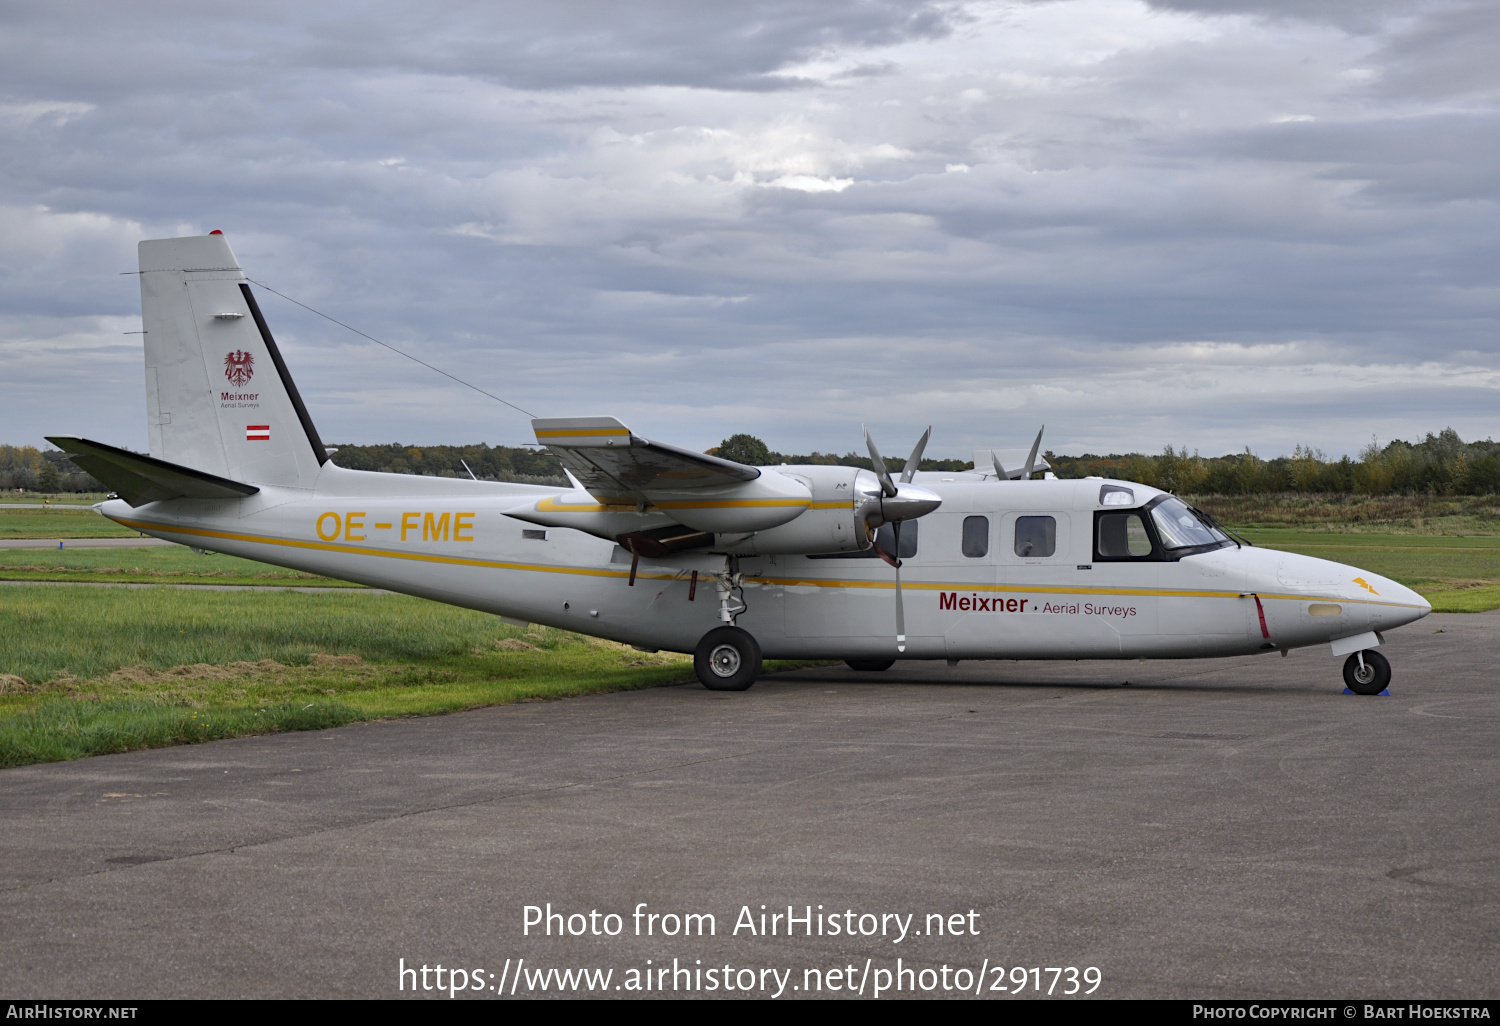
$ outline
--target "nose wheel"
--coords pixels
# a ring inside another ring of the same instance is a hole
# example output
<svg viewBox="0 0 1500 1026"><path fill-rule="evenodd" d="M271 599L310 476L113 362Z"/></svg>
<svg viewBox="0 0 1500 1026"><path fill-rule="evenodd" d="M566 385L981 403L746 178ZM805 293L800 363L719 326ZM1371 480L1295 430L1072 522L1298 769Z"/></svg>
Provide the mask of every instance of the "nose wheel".
<svg viewBox="0 0 1500 1026"><path fill-rule="evenodd" d="M1348 689L1358 695L1378 695L1388 687L1391 677L1391 668L1387 659L1377 651L1372 649L1357 652L1349 656L1343 667L1343 676Z"/></svg>

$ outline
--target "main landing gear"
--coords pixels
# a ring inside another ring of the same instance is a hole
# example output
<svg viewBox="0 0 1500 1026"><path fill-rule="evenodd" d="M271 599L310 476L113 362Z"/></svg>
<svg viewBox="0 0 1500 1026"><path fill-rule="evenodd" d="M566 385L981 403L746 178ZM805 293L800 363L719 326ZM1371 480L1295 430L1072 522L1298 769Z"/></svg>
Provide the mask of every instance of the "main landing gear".
<svg viewBox="0 0 1500 1026"><path fill-rule="evenodd" d="M895 659L846 659L845 663L851 670L877 672L886 670L894 665Z"/></svg>
<svg viewBox="0 0 1500 1026"><path fill-rule="evenodd" d="M1343 676L1348 689L1358 695L1378 695L1388 687L1391 677L1391 668L1388 660L1376 650L1371 649L1356 652L1349 656L1343 667Z"/></svg>
<svg viewBox="0 0 1500 1026"><path fill-rule="evenodd" d="M694 668L697 677L707 689L719 691L742 691L748 689L760 674L762 663L760 648L753 636L735 625L736 617L748 609L743 597L743 579L736 557L729 556L723 571L715 575L719 604L718 617L722 625L704 635L694 651Z"/></svg>
<svg viewBox="0 0 1500 1026"><path fill-rule="evenodd" d="M742 691L748 689L755 681L760 673L762 660L759 645L751 634L735 626L722 626L707 633L699 642L694 653L694 667L696 675L707 689L719 691Z"/></svg>

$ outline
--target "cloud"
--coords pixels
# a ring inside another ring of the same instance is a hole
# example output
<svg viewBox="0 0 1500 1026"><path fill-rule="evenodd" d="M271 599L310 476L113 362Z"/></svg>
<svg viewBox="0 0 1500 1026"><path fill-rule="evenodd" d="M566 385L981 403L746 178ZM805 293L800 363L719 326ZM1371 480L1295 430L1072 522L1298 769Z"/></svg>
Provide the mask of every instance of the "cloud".
<svg viewBox="0 0 1500 1026"><path fill-rule="evenodd" d="M138 316L135 240L224 229L250 275L541 414L614 413L647 435L702 448L739 429L760 433L780 451L857 448L861 420L894 439L934 422L933 454L1022 443L1046 420L1053 445L1112 450L1186 443L1212 451L1314 444L1332 452L1452 424L1466 435L1492 433L1496 368L1497 74L1485 59L1500 20L1483 4L1074 1L446 5L22 5L0 41L0 381L1 440L34 442L66 402L81 433L144 445L140 366L122 326ZM348 441L528 441L526 420L270 295L263 302L324 437Z"/></svg>

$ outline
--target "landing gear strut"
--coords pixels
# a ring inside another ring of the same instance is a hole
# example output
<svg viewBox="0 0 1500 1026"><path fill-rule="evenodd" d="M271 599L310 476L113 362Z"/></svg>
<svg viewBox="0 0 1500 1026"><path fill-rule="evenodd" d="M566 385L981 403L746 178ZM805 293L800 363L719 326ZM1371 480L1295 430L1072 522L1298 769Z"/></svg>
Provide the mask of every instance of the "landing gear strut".
<svg viewBox="0 0 1500 1026"><path fill-rule="evenodd" d="M718 617L721 622L731 626L735 624L737 616L745 611L748 607L743 598L743 575L740 571L737 557L726 557L725 570L715 575L716 587L719 598L719 610Z"/></svg>
<svg viewBox="0 0 1500 1026"><path fill-rule="evenodd" d="M1372 649L1357 652L1349 656L1343 667L1343 676L1348 689L1358 695L1378 695L1388 687L1391 676L1391 668L1387 659L1377 651Z"/></svg>

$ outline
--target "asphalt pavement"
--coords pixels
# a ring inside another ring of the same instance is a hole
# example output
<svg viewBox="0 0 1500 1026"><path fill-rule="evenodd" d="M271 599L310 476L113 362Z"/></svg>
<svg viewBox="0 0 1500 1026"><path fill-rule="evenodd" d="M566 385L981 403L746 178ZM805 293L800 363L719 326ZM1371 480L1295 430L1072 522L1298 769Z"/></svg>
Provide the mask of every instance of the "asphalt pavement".
<svg viewBox="0 0 1500 1026"><path fill-rule="evenodd" d="M1392 697L1343 696L1338 663L1324 649L1225 661L912 664L877 674L818 668L768 677L744 694L681 686L0 770L0 991L16 997L439 996L461 981L484 1000L568 989L551 968L610 970L601 993L626 997L649 978L653 992L772 995L873 995L879 983L954 997L959 983L992 1000L1085 988L1097 969L1096 997L1494 998L1500 990L1500 772L1497 614L1437 615L1389 634ZM713 936L682 936L685 914L713 914ZM559 912L550 938L525 922Z"/></svg>

